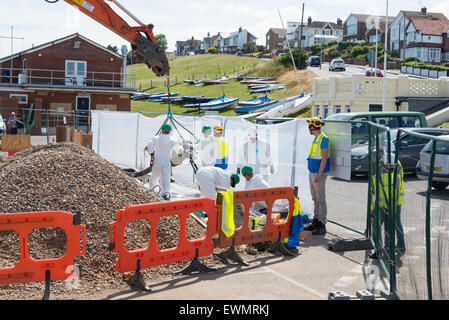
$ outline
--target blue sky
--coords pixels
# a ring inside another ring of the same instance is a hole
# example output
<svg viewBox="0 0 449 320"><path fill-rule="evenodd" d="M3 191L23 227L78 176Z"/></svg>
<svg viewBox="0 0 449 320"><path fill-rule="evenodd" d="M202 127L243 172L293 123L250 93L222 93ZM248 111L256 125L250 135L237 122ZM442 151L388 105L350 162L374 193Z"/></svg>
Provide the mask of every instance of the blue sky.
<svg viewBox="0 0 449 320"><path fill-rule="evenodd" d="M301 21L301 5L305 2L305 21L309 15L315 20L326 21L336 21L338 17L344 21L350 13L360 13L374 15L386 15L386 1L360 0L321 0L305 1L279 0L275 1L257 0L171 0L163 1L139 0L118 0L145 23L153 23L155 27L154 34L163 33L168 37L169 51L174 50L176 40L185 40L194 37L202 40L207 33L228 32L236 31L240 26L247 29L258 38L258 44L265 44L265 35L270 27L282 27L278 12L279 7L285 24L289 21ZM120 47L127 42L67 4L62 0L55 4L49 4L42 0L18 0L12 1L0 0L4 3L0 25L0 36L10 36L13 25L15 36L24 38L24 40L15 40L14 47L15 52L78 32L103 45L112 44ZM442 12L449 18L449 0L389 0L389 15L394 16L401 10L420 10L421 6L426 6L429 11ZM11 50L11 40L0 39L0 57L9 55Z"/></svg>

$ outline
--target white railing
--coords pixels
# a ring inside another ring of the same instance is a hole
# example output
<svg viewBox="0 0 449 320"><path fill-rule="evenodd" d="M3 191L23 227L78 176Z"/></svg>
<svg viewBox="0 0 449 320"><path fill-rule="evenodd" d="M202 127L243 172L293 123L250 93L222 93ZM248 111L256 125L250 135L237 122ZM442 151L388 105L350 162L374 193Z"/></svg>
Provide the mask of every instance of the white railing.
<svg viewBox="0 0 449 320"><path fill-rule="evenodd" d="M350 99L365 98L377 98L382 97L383 91L383 78L368 78L363 75L356 74L349 78L342 78L332 77L328 80L320 79L314 79L313 94L314 99L323 99L346 98ZM388 98L403 97L449 97L449 78L446 77L438 79L412 79L406 76L398 76L400 77L387 79L386 93Z"/></svg>
<svg viewBox="0 0 449 320"><path fill-rule="evenodd" d="M21 69L4 67L0 71L0 85L33 86L46 86L83 87L117 89L136 89L136 74L127 74L112 72L96 72L88 71L83 75L78 75L68 76L65 70L31 69Z"/></svg>

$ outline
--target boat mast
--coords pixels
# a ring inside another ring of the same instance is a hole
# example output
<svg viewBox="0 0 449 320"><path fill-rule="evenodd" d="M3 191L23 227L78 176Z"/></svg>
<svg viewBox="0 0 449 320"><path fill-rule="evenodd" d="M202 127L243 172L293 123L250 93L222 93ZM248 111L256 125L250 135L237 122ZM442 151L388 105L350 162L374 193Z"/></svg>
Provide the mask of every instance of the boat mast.
<svg viewBox="0 0 449 320"><path fill-rule="evenodd" d="M297 70L294 58L293 57L290 46L288 39L287 37L286 41L288 46L289 51L292 61L296 75L299 85L301 91L301 95L303 95L303 90L299 76ZM282 28L285 29L283 21L279 8L278 7L278 11L282 25Z"/></svg>
<svg viewBox="0 0 449 320"><path fill-rule="evenodd" d="M225 96L224 88L223 84L223 80L221 76L220 81L222 89L223 96ZM220 65L218 64L219 75L221 75Z"/></svg>

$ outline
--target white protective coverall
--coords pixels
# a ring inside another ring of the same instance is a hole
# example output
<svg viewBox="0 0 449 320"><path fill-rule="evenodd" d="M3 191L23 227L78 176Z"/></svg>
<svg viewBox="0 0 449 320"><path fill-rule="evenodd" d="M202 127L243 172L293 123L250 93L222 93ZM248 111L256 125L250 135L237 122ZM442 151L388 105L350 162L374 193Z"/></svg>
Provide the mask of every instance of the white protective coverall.
<svg viewBox="0 0 449 320"><path fill-rule="evenodd" d="M179 153L182 153L182 146L179 141L176 140L168 134L162 134L162 135L152 138L149 142L147 147L150 154L154 152L154 162L151 175L150 182L150 189L154 188L160 182L161 191L161 195L163 195L170 192L171 164L171 160L170 160L173 149L174 150Z"/></svg>
<svg viewBox="0 0 449 320"><path fill-rule="evenodd" d="M249 182L246 179L245 190L252 189L259 189L270 188L271 186L265 181L261 175L254 175ZM254 202L252 206L251 210L256 212L257 213L261 213L259 212L263 209L267 209L267 206L265 202L261 201L257 202Z"/></svg>
<svg viewBox="0 0 449 320"><path fill-rule="evenodd" d="M274 174L274 168L270 145L259 137L255 142L248 138L245 142L243 146L243 153L239 162L240 163L239 167L242 168L245 164L253 167L255 174L261 174L266 180L270 174Z"/></svg>
<svg viewBox="0 0 449 320"><path fill-rule="evenodd" d="M216 188L217 187L227 190L231 188L230 182L231 174L220 168L211 166L207 166L202 168L197 172L196 177L198 184L200 188L200 193L201 197L206 197L215 200Z"/></svg>
<svg viewBox="0 0 449 320"><path fill-rule="evenodd" d="M200 148L200 155L199 153L201 165L203 167L210 166L214 166L216 161L216 147L214 143L214 136L210 135L206 137L203 137L198 145Z"/></svg>

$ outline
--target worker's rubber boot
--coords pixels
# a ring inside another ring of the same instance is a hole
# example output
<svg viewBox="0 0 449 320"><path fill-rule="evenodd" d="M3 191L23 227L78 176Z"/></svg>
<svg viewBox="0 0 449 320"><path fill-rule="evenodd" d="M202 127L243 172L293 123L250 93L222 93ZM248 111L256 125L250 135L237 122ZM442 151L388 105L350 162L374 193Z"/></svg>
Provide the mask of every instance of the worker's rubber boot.
<svg viewBox="0 0 449 320"><path fill-rule="evenodd" d="M312 231L312 235L323 235L327 233L326 229L325 224L324 224L319 221L318 220L318 224L315 229L315 230Z"/></svg>
<svg viewBox="0 0 449 320"><path fill-rule="evenodd" d="M306 231L314 231L316 229L317 225L319 222L319 220L315 218L313 218L312 222L306 227L303 229Z"/></svg>

